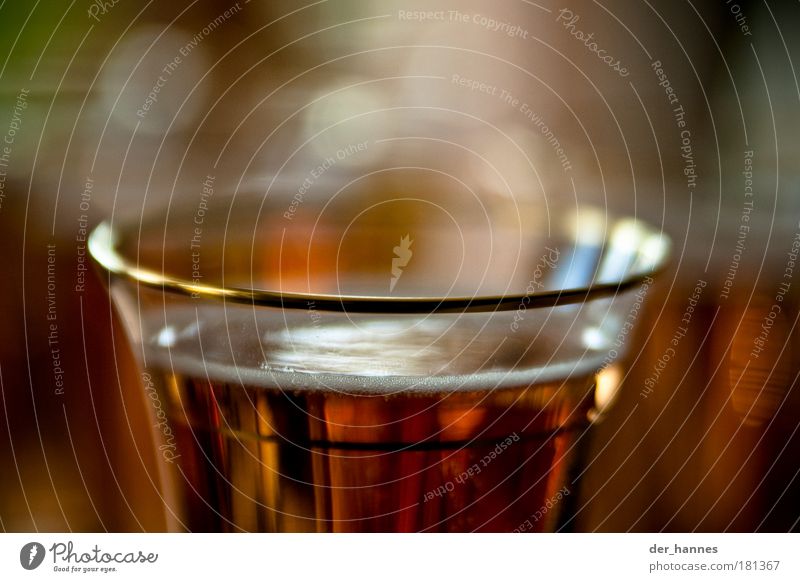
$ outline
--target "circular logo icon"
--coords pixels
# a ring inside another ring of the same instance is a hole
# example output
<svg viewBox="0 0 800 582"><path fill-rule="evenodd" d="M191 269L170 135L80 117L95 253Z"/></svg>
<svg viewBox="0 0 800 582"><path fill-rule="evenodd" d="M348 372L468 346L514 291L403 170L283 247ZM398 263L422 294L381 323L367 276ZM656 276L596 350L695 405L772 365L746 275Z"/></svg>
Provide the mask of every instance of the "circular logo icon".
<svg viewBox="0 0 800 582"><path fill-rule="evenodd" d="M32 570L41 565L45 557L45 549L43 545L37 542L30 542L23 546L20 552L20 562L23 568L27 570Z"/></svg>

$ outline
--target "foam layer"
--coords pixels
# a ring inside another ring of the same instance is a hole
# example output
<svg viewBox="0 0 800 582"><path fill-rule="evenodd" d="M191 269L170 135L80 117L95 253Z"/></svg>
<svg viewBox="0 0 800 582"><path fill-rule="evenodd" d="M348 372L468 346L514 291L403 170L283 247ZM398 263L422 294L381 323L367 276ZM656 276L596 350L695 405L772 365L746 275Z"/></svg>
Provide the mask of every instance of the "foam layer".
<svg viewBox="0 0 800 582"><path fill-rule="evenodd" d="M154 359L153 364L165 371L171 371L196 378L206 379L231 384L242 384L250 387L297 392L310 390L334 392L346 394L386 395L412 391L419 394L446 393L456 391L479 391L518 388L535 384L559 383L571 378L582 378L594 373L601 364L601 360L556 364L542 368L506 371L479 372L469 375L408 376L371 376L256 369L195 360L174 355L171 360L167 358Z"/></svg>
<svg viewBox="0 0 800 582"><path fill-rule="evenodd" d="M148 366L198 378L276 390L318 390L360 394L388 394L411 391L418 393L491 390L555 382L592 375L601 365L606 352L590 350L574 342L577 334L569 326L575 323L576 312L559 307L538 323L532 315L529 325L534 334L511 334L505 320L493 321L482 315L391 319L376 316L354 320L341 316L309 324L306 314L289 316L276 310L265 318L266 310L233 309L215 323L208 316L204 321L194 309L172 310L169 324L163 326L163 314L157 314L144 326L154 331L145 334Z"/></svg>

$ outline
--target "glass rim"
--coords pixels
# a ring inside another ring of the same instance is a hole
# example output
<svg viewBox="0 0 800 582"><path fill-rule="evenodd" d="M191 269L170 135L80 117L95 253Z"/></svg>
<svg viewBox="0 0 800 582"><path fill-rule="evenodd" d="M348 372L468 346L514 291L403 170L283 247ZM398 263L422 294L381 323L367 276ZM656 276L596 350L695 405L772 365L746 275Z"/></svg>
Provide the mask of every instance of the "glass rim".
<svg viewBox="0 0 800 582"><path fill-rule="evenodd" d="M522 308L542 308L581 303L591 300L612 296L640 285L666 268L670 244L668 235L656 230L639 218L621 218L617 220L631 220L646 232L648 239L657 240L656 251L649 259L648 266L632 270L619 280L611 282L596 282L580 287L498 295L451 296L439 297L385 296L302 293L219 285L204 284L139 266L122 255L117 248L118 238L111 222L105 221L96 226L88 238L88 250L94 262L110 274L152 288L194 298L214 299L267 307L287 309L308 309L310 306L319 311L359 313L414 314L513 311ZM601 246L609 245L609 238L603 235Z"/></svg>

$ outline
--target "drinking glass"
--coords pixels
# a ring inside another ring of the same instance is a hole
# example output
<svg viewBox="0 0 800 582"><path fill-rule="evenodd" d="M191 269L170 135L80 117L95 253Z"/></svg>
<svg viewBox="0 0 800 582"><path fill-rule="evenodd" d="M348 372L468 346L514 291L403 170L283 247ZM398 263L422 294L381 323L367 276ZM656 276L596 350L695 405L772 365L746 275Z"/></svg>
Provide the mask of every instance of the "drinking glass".
<svg viewBox="0 0 800 582"><path fill-rule="evenodd" d="M512 198L446 193L416 176L403 176L401 191L365 177L320 202L268 189L219 193L210 184L199 189L194 203L177 205L139 219L103 222L91 235L90 252L105 277L141 368L140 386L150 411L168 527L172 531L381 532L553 531L570 527L579 491L579 477L591 430L620 391L627 341L654 276L663 266L670 246L662 233L633 218L615 218L599 208L526 205Z"/></svg>

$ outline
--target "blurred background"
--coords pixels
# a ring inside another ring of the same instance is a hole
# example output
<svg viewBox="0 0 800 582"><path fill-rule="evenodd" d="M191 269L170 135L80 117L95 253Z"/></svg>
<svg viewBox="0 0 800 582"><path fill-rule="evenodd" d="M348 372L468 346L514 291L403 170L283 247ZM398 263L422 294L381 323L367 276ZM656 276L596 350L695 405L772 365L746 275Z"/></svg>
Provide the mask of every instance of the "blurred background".
<svg viewBox="0 0 800 582"><path fill-rule="evenodd" d="M147 418L135 364L102 282L87 261L84 236L104 218L124 219L176 201L212 175L219 188L260 185L290 199L312 167L340 148L366 142L368 146L341 161L331 174L344 178L378 168L434 163L490 197L504 197L532 204L590 204L646 219L673 239L673 263L652 291L631 343L630 369L615 407L597 427L576 509L580 531L797 531L800 518L800 419L797 255L800 242L800 95L795 64L800 61L800 4L774 1L572 1L565 6L548 0L461 1L249 1L137 2L118 0L25 2L13 0L0 4L0 280L0 528L5 531L161 531L165 527Z"/></svg>

